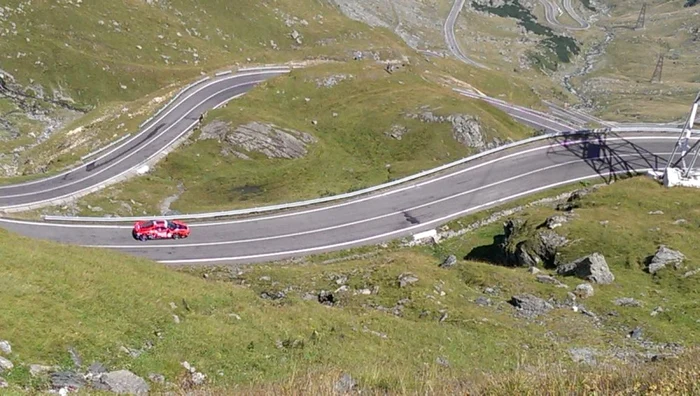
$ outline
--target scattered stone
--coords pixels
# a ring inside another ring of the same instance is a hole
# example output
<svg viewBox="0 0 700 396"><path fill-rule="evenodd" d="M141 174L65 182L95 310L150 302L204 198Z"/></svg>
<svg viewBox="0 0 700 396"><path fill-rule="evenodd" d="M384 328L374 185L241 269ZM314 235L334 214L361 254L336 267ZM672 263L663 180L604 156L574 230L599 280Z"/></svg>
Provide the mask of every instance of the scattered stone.
<svg viewBox="0 0 700 396"><path fill-rule="evenodd" d="M357 387L357 383L349 374L345 373L341 377L335 384L334 388L337 393L349 393Z"/></svg>
<svg viewBox="0 0 700 396"><path fill-rule="evenodd" d="M491 301L489 298L482 296L480 296L476 298L474 302L478 305L481 306L487 306L491 305Z"/></svg>
<svg viewBox="0 0 700 396"><path fill-rule="evenodd" d="M450 268L454 266L457 262L457 259L455 255L449 255L439 266L439 267L444 268Z"/></svg>
<svg viewBox="0 0 700 396"><path fill-rule="evenodd" d="M417 277L410 273L403 273L398 277L399 285L402 288L417 282L420 280Z"/></svg>
<svg viewBox="0 0 700 396"><path fill-rule="evenodd" d="M262 292L260 296L264 299L275 300L277 300L282 299L286 297L285 293L281 291L276 291L278 292Z"/></svg>
<svg viewBox="0 0 700 396"><path fill-rule="evenodd" d="M683 219L679 219L673 222L674 225L686 224L687 222L687 220Z"/></svg>
<svg viewBox="0 0 700 396"><path fill-rule="evenodd" d="M162 374L154 373L150 373L148 376L148 377L151 382L158 383L163 383L165 382L165 378Z"/></svg>
<svg viewBox="0 0 700 396"><path fill-rule="evenodd" d="M180 319L178 315L173 314L173 319L176 324L179 324L180 323Z"/></svg>
<svg viewBox="0 0 700 396"><path fill-rule="evenodd" d="M37 377L48 373L52 371L58 370L58 366L50 366L34 364L29 365L29 371L31 376L33 377Z"/></svg>
<svg viewBox="0 0 700 396"><path fill-rule="evenodd" d="M599 224L603 226L607 226L609 223L609 221L607 220L603 220L605 221L600 221Z"/></svg>
<svg viewBox="0 0 700 396"><path fill-rule="evenodd" d="M599 253L594 253L592 254L578 259L570 263L562 265L557 268L557 273L564 276L575 276L593 283L602 284L609 284L613 282L615 278L613 274L610 271L604 256Z"/></svg>
<svg viewBox="0 0 700 396"><path fill-rule="evenodd" d="M5 388L7 388L9 385L7 381L4 378L0 377L0 389Z"/></svg>
<svg viewBox="0 0 700 396"><path fill-rule="evenodd" d="M599 354L594 350L589 348L571 348L569 351L573 361L577 363L584 363L593 366L597 364L595 357Z"/></svg>
<svg viewBox="0 0 700 396"><path fill-rule="evenodd" d="M100 377L100 382L106 386L111 391L115 393L123 393L136 395L143 394L147 394L149 390L149 386L146 381L142 378L127 370L120 370L118 371L110 372L105 374Z"/></svg>
<svg viewBox="0 0 700 396"><path fill-rule="evenodd" d="M623 298L619 298L613 301L614 304L619 306L630 307L637 307L641 306L641 303L637 300L633 298L625 297Z"/></svg>
<svg viewBox="0 0 700 396"><path fill-rule="evenodd" d="M334 305L336 301L333 294L331 292L323 290L318 295L318 302L325 305Z"/></svg>
<svg viewBox="0 0 700 396"><path fill-rule="evenodd" d="M653 317L657 316L660 313L664 312L664 310L661 306L657 307L649 314Z"/></svg>
<svg viewBox="0 0 700 396"><path fill-rule="evenodd" d="M531 274L535 274L535 275L540 273L542 271L539 268L532 266L528 268L528 272Z"/></svg>
<svg viewBox="0 0 700 396"><path fill-rule="evenodd" d="M499 291L497 288L490 287L486 287L483 292L486 294L493 295L497 295Z"/></svg>
<svg viewBox="0 0 700 396"><path fill-rule="evenodd" d="M12 352L11 344L8 341L4 340L0 340L0 353L4 354L5 355L10 355Z"/></svg>
<svg viewBox="0 0 700 396"><path fill-rule="evenodd" d="M554 229L561 226L562 224L566 223L569 219L569 217L562 215L555 215L546 219L545 224L546 227L550 229Z"/></svg>
<svg viewBox="0 0 700 396"><path fill-rule="evenodd" d="M99 362L95 362L89 366L88 371L90 374L94 375L98 375L103 374L108 372L107 368L101 363Z"/></svg>
<svg viewBox="0 0 700 396"><path fill-rule="evenodd" d="M542 274L538 274L537 276L536 274L536 280L541 283L559 285L561 284L561 282L555 278L551 276Z"/></svg>
<svg viewBox="0 0 700 396"><path fill-rule="evenodd" d="M5 358L0 356L0 373L1 373L5 371L13 369L14 366L12 362L9 360Z"/></svg>
<svg viewBox="0 0 700 396"><path fill-rule="evenodd" d="M637 327L630 332L627 335L629 338L638 339L642 336L642 329L639 327Z"/></svg>
<svg viewBox="0 0 700 396"><path fill-rule="evenodd" d="M681 277L686 278L697 274L700 273L700 268L693 270L687 272Z"/></svg>
<svg viewBox="0 0 700 396"><path fill-rule="evenodd" d="M401 140L403 136L404 135L408 132L408 128L404 126L396 124L392 125L389 131L385 132L385 135L389 136L397 140Z"/></svg>
<svg viewBox="0 0 700 396"><path fill-rule="evenodd" d="M509 302L512 305L518 309L523 314L528 317L535 317L549 312L553 307L550 303L538 297L528 294L523 294L521 295L513 296Z"/></svg>
<svg viewBox="0 0 700 396"><path fill-rule="evenodd" d="M655 211L651 211L647 214L652 215L663 215L664 213L663 211L659 210Z"/></svg>
<svg viewBox="0 0 700 396"><path fill-rule="evenodd" d="M656 274L660 270L666 267L667 265L672 264L675 269L679 269L685 257L681 252L674 250L670 249L664 245L660 245L657 251L651 260L648 266L648 270L650 274Z"/></svg>
<svg viewBox="0 0 700 396"><path fill-rule="evenodd" d="M306 301L310 301L318 299L318 296L319 295L308 292L306 292L302 297L302 299Z"/></svg>
<svg viewBox="0 0 700 396"><path fill-rule="evenodd" d="M442 357L437 357L436 359L436 363L444 367L449 367L449 362L446 358Z"/></svg>
<svg viewBox="0 0 700 396"><path fill-rule="evenodd" d="M594 295L594 289L592 285L587 283L583 283L576 286L574 293L576 296L583 299L591 297Z"/></svg>
<svg viewBox="0 0 700 396"><path fill-rule="evenodd" d="M70 371L63 372L56 372L52 373L50 377L51 383L52 388L57 389L63 388L67 388L69 391L76 390L85 386L85 381L82 375L78 373Z"/></svg>

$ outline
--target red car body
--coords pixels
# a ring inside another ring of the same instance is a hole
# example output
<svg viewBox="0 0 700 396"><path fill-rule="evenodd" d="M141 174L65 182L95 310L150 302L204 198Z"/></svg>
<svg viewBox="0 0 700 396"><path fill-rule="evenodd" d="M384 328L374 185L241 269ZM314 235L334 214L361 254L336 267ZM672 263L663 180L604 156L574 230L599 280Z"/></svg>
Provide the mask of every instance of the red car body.
<svg viewBox="0 0 700 396"><path fill-rule="evenodd" d="M136 239L143 241L153 239L172 239L187 238L190 233L190 227L181 221L173 220L149 220L136 222L132 231L132 236Z"/></svg>

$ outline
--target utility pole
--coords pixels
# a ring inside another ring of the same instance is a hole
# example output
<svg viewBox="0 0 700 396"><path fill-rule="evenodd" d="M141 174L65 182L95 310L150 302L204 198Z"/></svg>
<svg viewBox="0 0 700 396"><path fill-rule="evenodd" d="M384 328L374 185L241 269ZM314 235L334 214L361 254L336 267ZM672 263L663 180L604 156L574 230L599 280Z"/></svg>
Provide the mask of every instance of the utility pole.
<svg viewBox="0 0 700 396"><path fill-rule="evenodd" d="M651 78L650 83L653 83L655 78L660 84L661 82L662 73L663 69L664 55L665 54L661 53L658 58L655 69Z"/></svg>
<svg viewBox="0 0 700 396"><path fill-rule="evenodd" d="M697 143L691 147L690 144L690 140L692 136L692 130L694 126L700 102L700 91L691 106L689 115L683 127L666 167L666 173L673 164L675 155L680 150L681 151L680 156L681 168L680 168L683 177L689 177L697 159L700 150L696 150L691 160L690 166L687 165L686 160L687 155Z"/></svg>
<svg viewBox="0 0 700 396"><path fill-rule="evenodd" d="M634 28L635 30L639 29L643 29L645 24L646 4L647 3L644 3L640 11L636 24Z"/></svg>

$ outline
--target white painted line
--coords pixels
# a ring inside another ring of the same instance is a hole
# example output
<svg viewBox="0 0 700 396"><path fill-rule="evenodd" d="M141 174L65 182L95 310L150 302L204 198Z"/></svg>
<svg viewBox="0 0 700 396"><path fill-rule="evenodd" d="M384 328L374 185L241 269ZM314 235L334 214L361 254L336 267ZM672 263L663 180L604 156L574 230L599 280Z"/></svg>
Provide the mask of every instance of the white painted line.
<svg viewBox="0 0 700 396"><path fill-rule="evenodd" d="M173 248L205 247L268 241L278 239L289 238L329 231L375 221L393 216L401 215L406 212L410 212L468 195L525 177L574 164L583 161L579 159L549 166L531 171L495 182L468 190L412 207L364 219L338 225L306 231L272 236L240 240L183 244L173 244L147 245L143 244L133 245L80 245L86 247L109 248L120 249L140 249ZM414 235L415 238L421 239L432 236L435 230L425 232L426 235L418 234ZM620 157L631 157L637 154L627 154ZM672 153L659 153L658 155L669 155ZM220 223L211 225L222 225Z"/></svg>
<svg viewBox="0 0 700 396"><path fill-rule="evenodd" d="M87 158L89 158L112 146L127 138L132 135L129 133L112 142L106 146L102 147L97 150L90 153L86 155L81 157L80 160L83 161Z"/></svg>
<svg viewBox="0 0 700 396"><path fill-rule="evenodd" d="M255 81L238 84L221 90L211 95L194 106L186 113L173 123L151 139L137 150L133 151L105 168L100 170L81 179L55 187L49 189L27 193L11 195L5 195L1 198L10 198L26 196L38 194L56 190L78 183L96 176L106 171L123 162L140 151L151 144L175 126L182 120L191 114L193 110L205 103L212 98L224 92L243 86L256 84L264 80L255 80ZM103 183L120 176L132 170L134 167L130 168L130 169L102 182ZM59 197L52 198L48 201L60 199L78 193L82 190ZM0 208L2 209L25 206L29 204L22 204L18 205L10 205ZM142 163L147 161L167 148L166 146L144 161ZM195 121L188 129L195 125L199 121ZM39 201L30 204L37 204L44 201Z"/></svg>
<svg viewBox="0 0 700 396"><path fill-rule="evenodd" d="M541 191L589 179L600 177L600 174L595 174L560 182L537 188L479 205L451 214L410 227L360 239L328 245L316 247L294 250L251 255L202 259L162 260L158 260L157 263L168 264L186 264L229 261L257 259L262 258L268 258L278 256L295 255L320 251L335 249L352 245L357 245L374 240L383 239L395 235L422 228L426 226L444 222L467 214L478 210ZM651 168L642 168L634 171L639 173L651 170ZM616 174L631 172L629 171L610 172Z"/></svg>
<svg viewBox="0 0 700 396"><path fill-rule="evenodd" d="M184 98L180 104L198 93L209 86L233 79L262 74L276 74L276 71L263 71L255 73L243 73L230 76L217 80L215 80L199 88ZM0 186L0 190L4 189L21 187L35 184L58 178L82 168L82 166L77 167L50 177L38 180L15 184L9 185L4 185ZM94 161L98 161L102 159L125 146L152 128L152 125L150 127L140 132L119 146L107 153L102 155ZM160 116L156 122L161 120L175 109L179 107L179 105L172 108L164 114ZM207 77L200 80L198 83L211 79Z"/></svg>
<svg viewBox="0 0 700 396"><path fill-rule="evenodd" d="M332 205L305 210L262 217L206 223L191 224L192 227L204 227L214 225L218 225L237 224L249 222L271 220L291 216L295 216L322 211L359 203L379 198L426 185L486 166L515 157L542 150L550 149L559 145L556 143L520 151L487 161L483 163L438 177L414 184L353 200ZM116 221L114 222L137 221L136 217L120 218L103 218L99 217L89 218L82 218L45 216L46 219L57 220L66 220L70 221L74 219L81 221ZM605 140L609 142L618 141L647 140L676 140L676 137L642 136L636 136L625 138L612 138ZM483 157L479 154L464 159L463 163L475 160ZM139 218L143 220L157 218L163 218L163 216L144 216ZM62 226L69 227L69 224L40 223L45 225ZM584 140L571 140L566 144L574 144L582 142ZM181 218L193 218L182 214ZM494 154L500 151L495 151L487 154ZM449 169L446 166L451 164L446 164L444 169Z"/></svg>

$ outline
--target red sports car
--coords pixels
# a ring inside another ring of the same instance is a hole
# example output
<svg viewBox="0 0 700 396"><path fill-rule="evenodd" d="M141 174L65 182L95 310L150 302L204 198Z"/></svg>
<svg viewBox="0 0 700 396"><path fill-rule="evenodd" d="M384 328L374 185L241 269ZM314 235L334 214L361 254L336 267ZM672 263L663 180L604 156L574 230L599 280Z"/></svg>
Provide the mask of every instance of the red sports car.
<svg viewBox="0 0 700 396"><path fill-rule="evenodd" d="M175 220L149 220L136 222L132 231L132 236L136 239L143 241L153 239L172 239L187 238L190 233L189 227L183 222Z"/></svg>

